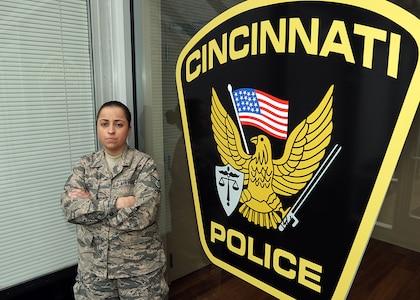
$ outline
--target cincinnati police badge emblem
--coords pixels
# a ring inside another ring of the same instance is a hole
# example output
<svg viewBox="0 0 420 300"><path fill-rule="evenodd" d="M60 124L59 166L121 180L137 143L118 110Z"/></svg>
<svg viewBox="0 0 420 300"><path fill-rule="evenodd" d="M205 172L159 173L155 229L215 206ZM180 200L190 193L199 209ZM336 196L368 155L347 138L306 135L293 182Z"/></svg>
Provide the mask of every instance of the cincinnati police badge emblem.
<svg viewBox="0 0 420 300"><path fill-rule="evenodd" d="M358 267L419 102L420 89L418 64L420 36L420 20L388 1L258 1L250 0L243 2L219 15L197 32L180 54L177 66L177 87L201 244L211 262L281 299L342 299L346 296Z"/></svg>

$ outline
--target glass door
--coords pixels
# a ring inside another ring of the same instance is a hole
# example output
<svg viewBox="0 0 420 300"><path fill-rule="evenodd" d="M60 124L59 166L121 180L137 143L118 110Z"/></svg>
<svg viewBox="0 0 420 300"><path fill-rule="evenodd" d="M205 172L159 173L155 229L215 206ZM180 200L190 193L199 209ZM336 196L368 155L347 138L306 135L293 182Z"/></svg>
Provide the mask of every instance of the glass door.
<svg viewBox="0 0 420 300"><path fill-rule="evenodd" d="M228 8L240 2L236 1L189 0L185 1L161 1L162 63L163 107L166 119L164 123L165 175L170 212L170 224L167 236L169 261L168 269L169 277L171 281L190 273L205 266L210 263L202 249L199 239L189 175L186 154L179 111L175 77L175 69L179 54L185 45L205 24Z"/></svg>
<svg viewBox="0 0 420 300"><path fill-rule="evenodd" d="M160 224L161 229L166 237L169 282L201 268L210 263L202 249L199 239L186 155L180 116L179 112L175 73L178 56L185 45L203 26L216 16L241 1L235 0L163 0L159 1L153 0L142 1L132 0L136 83L136 98L138 103L144 103L144 107L138 107L137 112L138 118L140 149L144 140L145 151L152 154L159 159L161 151L164 163L159 168L163 185Z"/></svg>
<svg viewBox="0 0 420 300"><path fill-rule="evenodd" d="M373 233L373 237L407 248L420 252L420 110L417 113L406 141L392 181L390 185L380 213L378 217L377 224Z"/></svg>

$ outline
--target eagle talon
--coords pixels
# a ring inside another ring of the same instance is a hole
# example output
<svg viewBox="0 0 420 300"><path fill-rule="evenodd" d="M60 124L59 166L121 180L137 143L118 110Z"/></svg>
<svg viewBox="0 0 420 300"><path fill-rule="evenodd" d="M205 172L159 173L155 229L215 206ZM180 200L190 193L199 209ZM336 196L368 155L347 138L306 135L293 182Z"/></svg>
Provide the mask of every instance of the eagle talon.
<svg viewBox="0 0 420 300"><path fill-rule="evenodd" d="M274 210L276 210L277 207L281 206L281 202L278 196L274 193L270 195L267 200L267 204Z"/></svg>
<svg viewBox="0 0 420 300"><path fill-rule="evenodd" d="M284 218L285 218L289 211L290 211L291 207L286 208L285 210L282 208L279 209L279 211L281 214L282 221Z"/></svg>
<svg viewBox="0 0 420 300"><path fill-rule="evenodd" d="M240 199L242 203L244 203L249 202L252 198L252 196L250 192L246 189L244 190L243 191L241 197L241 199Z"/></svg>

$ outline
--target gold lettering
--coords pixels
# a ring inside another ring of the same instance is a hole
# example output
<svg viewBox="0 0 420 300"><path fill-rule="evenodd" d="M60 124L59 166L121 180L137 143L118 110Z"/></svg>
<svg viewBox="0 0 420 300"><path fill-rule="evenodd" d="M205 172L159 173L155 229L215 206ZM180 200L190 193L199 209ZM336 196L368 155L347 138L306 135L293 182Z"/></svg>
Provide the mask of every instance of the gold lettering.
<svg viewBox="0 0 420 300"><path fill-rule="evenodd" d="M202 56L202 65L201 63L202 69L202 73L205 73L207 70L207 54L206 56L207 50L207 44L204 44L202 47L202 51L201 53L205 54L203 55Z"/></svg>
<svg viewBox="0 0 420 300"><path fill-rule="evenodd" d="M225 34L222 34L222 48L220 48L215 39L211 40L208 44L208 70L209 70L213 69L214 65L214 56L216 56L219 63L219 64L223 64L227 62L228 57L227 44L227 33L223 33Z"/></svg>
<svg viewBox="0 0 420 300"><path fill-rule="evenodd" d="M251 55L257 55L258 53L258 23L252 23L251 32Z"/></svg>
<svg viewBox="0 0 420 300"><path fill-rule="evenodd" d="M355 63L355 61L352 50L345 24L344 21L334 20L327 34L326 38L322 47L319 55L326 57L332 52L344 55L346 61L350 63ZM339 38L340 42L335 42L337 35Z"/></svg>
<svg viewBox="0 0 420 300"><path fill-rule="evenodd" d="M260 265L263 265L263 259L254 255L254 240L252 237L248 237L248 259Z"/></svg>
<svg viewBox="0 0 420 300"><path fill-rule="evenodd" d="M297 263L296 258L294 255L284 250L280 249L275 249L273 253L273 267L276 272L286 278L290 279L294 279L296 276L296 271L290 268L286 269L282 266L281 262L281 258L287 259L292 265L296 266Z"/></svg>
<svg viewBox="0 0 420 300"><path fill-rule="evenodd" d="M201 71L201 66L202 65L198 64L193 72L191 71L191 67L192 61L197 60L198 60L201 58L201 54L199 50L195 50L194 52L187 57L186 64L186 81L189 82L193 81L195 79L200 75Z"/></svg>
<svg viewBox="0 0 420 300"><path fill-rule="evenodd" d="M232 60L237 60L246 57L249 53L249 44L243 43L241 43L242 47L243 48L237 49L236 48L236 43L238 35L244 37L242 38L249 37L249 27L245 26L241 26L234 29L231 33L229 37L229 55Z"/></svg>
<svg viewBox="0 0 420 300"><path fill-rule="evenodd" d="M321 278L320 274L322 273L322 266L312 262L303 258L299 258L298 282L303 285L319 293L321 292L321 287L320 282ZM318 273L314 273L314 271L316 272Z"/></svg>
<svg viewBox="0 0 420 300"><path fill-rule="evenodd" d="M297 40L296 36L300 36L299 37L305 49L307 54L314 55L318 55L318 49L319 27L319 19L315 18L311 19L311 37L309 38L303 26L302 21L298 18L291 18L289 21L289 50L288 48L289 53L295 53Z"/></svg>
<svg viewBox="0 0 420 300"><path fill-rule="evenodd" d="M266 243L265 242L265 246L264 263L264 267L267 267L265 268L270 269L271 263L271 245Z"/></svg>
<svg viewBox="0 0 420 300"><path fill-rule="evenodd" d="M245 255L246 251L246 239L244 235L238 231L231 229L230 228L227 232L227 246L230 251L238 255L243 256ZM235 246L233 243L233 238L236 238L239 242L239 246Z"/></svg>
<svg viewBox="0 0 420 300"><path fill-rule="evenodd" d="M306 28L299 17L288 18L278 18L278 28L274 28L271 20L264 20L247 25L242 25L222 34L219 38L215 38L200 46L187 57L185 63L185 71L186 81L190 82L205 73L213 69L217 64L222 65L230 61L242 59L250 55L265 55L270 46L276 54L296 53L297 44L299 40L307 54L327 57L332 53L342 55L347 63L356 64L353 49L350 41L346 23L342 20L333 20L329 28L322 27L322 32L327 31L325 40L320 40L321 20L317 18L310 19L310 28ZM387 44L389 52L386 61L380 62L387 65L387 76L397 79L400 59L401 36L395 33L361 24L351 24L354 28L352 34L364 37L363 49L356 49L362 51L362 56L361 66L372 70L375 51L375 42L380 41ZM318 54L318 47L321 48ZM381 55L378 59L383 59Z"/></svg>
<svg viewBox="0 0 420 300"><path fill-rule="evenodd" d="M375 40L380 40L378 41L386 42L387 32L383 30L364 25L358 24L354 24L354 34L360 35L364 37L363 57L362 64L365 68L372 69L373 62L374 44Z"/></svg>
<svg viewBox="0 0 420 300"><path fill-rule="evenodd" d="M279 18L279 36L277 36L274 30L270 21L269 20L265 20L260 23L260 54L266 54L267 50L267 35L276 53L284 53L286 48L286 18Z"/></svg>
<svg viewBox="0 0 420 300"><path fill-rule="evenodd" d="M235 254L245 258L252 262L269 269L271 268L271 263L274 271L281 276L290 280L294 280L298 283L320 293L321 289L321 284L322 266L303 258L298 258L293 254L283 249L279 248L272 249L272 245L264 243L264 253L261 258L255 255L255 247L262 247L255 242L254 238L250 236L246 236L242 233L233 229L227 229L222 225L211 220L210 229L210 242L215 243L220 242L226 245L227 250Z"/></svg>
<svg viewBox="0 0 420 300"><path fill-rule="evenodd" d="M211 221L211 225L210 238L211 242L215 243L217 239L218 241L224 242L226 239L226 233L225 229L222 225L215 222Z"/></svg>
<svg viewBox="0 0 420 300"><path fill-rule="evenodd" d="M397 78L398 74L400 52L401 36L397 34L391 32L390 37L390 41L388 58L388 62L387 75L394 78Z"/></svg>

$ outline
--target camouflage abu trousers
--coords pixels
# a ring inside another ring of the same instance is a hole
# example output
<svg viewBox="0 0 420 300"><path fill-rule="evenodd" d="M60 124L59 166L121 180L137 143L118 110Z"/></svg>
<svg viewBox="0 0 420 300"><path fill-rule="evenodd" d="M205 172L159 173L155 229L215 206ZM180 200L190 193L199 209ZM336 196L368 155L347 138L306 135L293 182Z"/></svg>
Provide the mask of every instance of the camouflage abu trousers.
<svg viewBox="0 0 420 300"><path fill-rule="evenodd" d="M73 288L74 294L76 300L91 300L95 299L102 300L128 300L153 299L158 300L165 299L169 289L164 277L162 269L158 269L150 273L136 277L113 279L101 278L91 275L81 276L79 273L76 278L76 282Z"/></svg>

